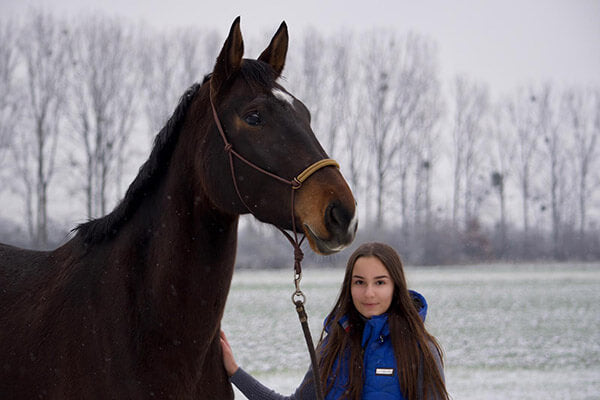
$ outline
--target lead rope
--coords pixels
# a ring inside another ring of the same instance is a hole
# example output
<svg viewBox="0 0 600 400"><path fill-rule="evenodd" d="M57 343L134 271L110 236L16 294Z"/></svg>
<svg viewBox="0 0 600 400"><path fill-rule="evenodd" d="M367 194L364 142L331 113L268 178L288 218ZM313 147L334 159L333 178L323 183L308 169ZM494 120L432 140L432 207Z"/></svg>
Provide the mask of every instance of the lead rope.
<svg viewBox="0 0 600 400"><path fill-rule="evenodd" d="M294 250L294 279L295 291L292 295L292 301L296 308L310 357L317 400L324 400L321 380L320 379L319 368L313 341L308 324L308 317L304 307L306 297L300 288L300 283L302 276L301 262L304 255L301 249L305 236L299 241L295 222L294 207L295 191L301 187L303 182L315 172L320 169L327 166L334 166L340 168L336 161L331 159L323 159L316 162L309 166L296 177L291 180L285 179L261 168L246 159L234 150L230 142L228 141L212 100L212 96L210 96L210 101L214 120L218 130L224 142L224 149L228 155L231 172L235 190L241 202L250 213L253 214L252 210L244 200L239 189L236 178L233 160L234 155L241 161L258 171L279 181L291 186L291 212L293 237L283 229L277 227L293 246Z"/></svg>

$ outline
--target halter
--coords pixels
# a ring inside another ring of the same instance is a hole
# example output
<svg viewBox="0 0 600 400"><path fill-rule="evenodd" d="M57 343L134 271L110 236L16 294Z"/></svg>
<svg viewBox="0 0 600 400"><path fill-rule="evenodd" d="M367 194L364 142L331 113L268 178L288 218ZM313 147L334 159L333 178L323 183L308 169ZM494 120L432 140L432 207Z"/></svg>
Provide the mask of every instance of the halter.
<svg viewBox="0 0 600 400"><path fill-rule="evenodd" d="M320 381L319 370L315 352L314 346L308 325L308 317L305 310L304 305L306 298L300 288L300 282L302 277L301 262L304 256L300 246L306 237L304 236L298 241L298 234L295 221L294 210L294 205L295 193L309 177L317 171L328 166L333 166L339 169L339 165L334 159L322 159L308 166L299 174L291 180L285 179L258 166L245 158L233 149L232 145L227 138L215 108L212 97L209 95L212 112L215 123L224 143L224 149L228 155L231 173L235 190L241 202L250 213L254 215L253 211L244 200L238 187L233 160L234 156L249 166L261 173L290 186L291 188L291 207L292 227L293 237L281 228L277 227L291 243L294 248L294 277L295 291L292 295L292 301L295 305L301 324L308 350L310 355L317 399L322 400L323 396L322 385Z"/></svg>

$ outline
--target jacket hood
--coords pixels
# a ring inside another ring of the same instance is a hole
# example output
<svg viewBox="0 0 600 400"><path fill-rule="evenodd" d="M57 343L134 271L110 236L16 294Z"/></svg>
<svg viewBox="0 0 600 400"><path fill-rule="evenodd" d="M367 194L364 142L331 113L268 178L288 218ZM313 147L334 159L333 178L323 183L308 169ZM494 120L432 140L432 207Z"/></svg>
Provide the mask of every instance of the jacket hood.
<svg viewBox="0 0 600 400"><path fill-rule="evenodd" d="M409 293L418 311L419 315L423 321L424 323L425 321L428 307L426 299L419 293L415 291L409 289Z"/></svg>
<svg viewBox="0 0 600 400"><path fill-rule="evenodd" d="M371 317L370 319L365 319L365 324L362 339L362 346L364 347L367 342L374 340L378 337L381 342L383 342L383 338L390 334L388 322L388 314L384 312L384 314ZM427 303L424 297L419 293L415 291L408 291L415 305L422 320L425 321L427 309ZM339 323L343 323L341 319Z"/></svg>

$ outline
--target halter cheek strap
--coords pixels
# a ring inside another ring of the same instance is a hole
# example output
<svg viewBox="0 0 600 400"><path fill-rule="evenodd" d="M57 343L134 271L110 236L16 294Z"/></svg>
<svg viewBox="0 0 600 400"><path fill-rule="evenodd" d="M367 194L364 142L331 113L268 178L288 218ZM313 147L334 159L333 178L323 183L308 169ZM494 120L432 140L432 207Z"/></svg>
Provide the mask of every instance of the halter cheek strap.
<svg viewBox="0 0 600 400"><path fill-rule="evenodd" d="M334 159L322 159L312 164L291 180L288 180L270 172L258 166L245 158L234 150L227 138L215 108L214 104L211 97L211 106L214 120L218 130L224 142L224 150L230 155L230 161L232 161L232 155L249 166L264 174L289 185L294 189L299 189L304 181L310 177L314 173L320 169L327 166L333 166L339 169L339 165ZM233 164L231 164L232 176L235 182L236 181L233 168ZM239 196L243 203L243 198L238 191ZM252 213L252 212L248 206L245 207Z"/></svg>

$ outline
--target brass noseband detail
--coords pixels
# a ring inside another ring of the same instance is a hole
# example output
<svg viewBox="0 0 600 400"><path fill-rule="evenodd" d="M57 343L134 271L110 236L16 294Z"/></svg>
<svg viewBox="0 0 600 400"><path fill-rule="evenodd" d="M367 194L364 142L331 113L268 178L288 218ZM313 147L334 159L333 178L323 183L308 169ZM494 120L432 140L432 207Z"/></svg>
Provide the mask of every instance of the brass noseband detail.
<svg viewBox="0 0 600 400"><path fill-rule="evenodd" d="M298 183L292 187L295 189L298 189L304 181L314 173L320 169L327 166L333 166L339 169L339 164L335 160L331 159L323 159L314 163L308 167L296 177L295 176L294 181Z"/></svg>

